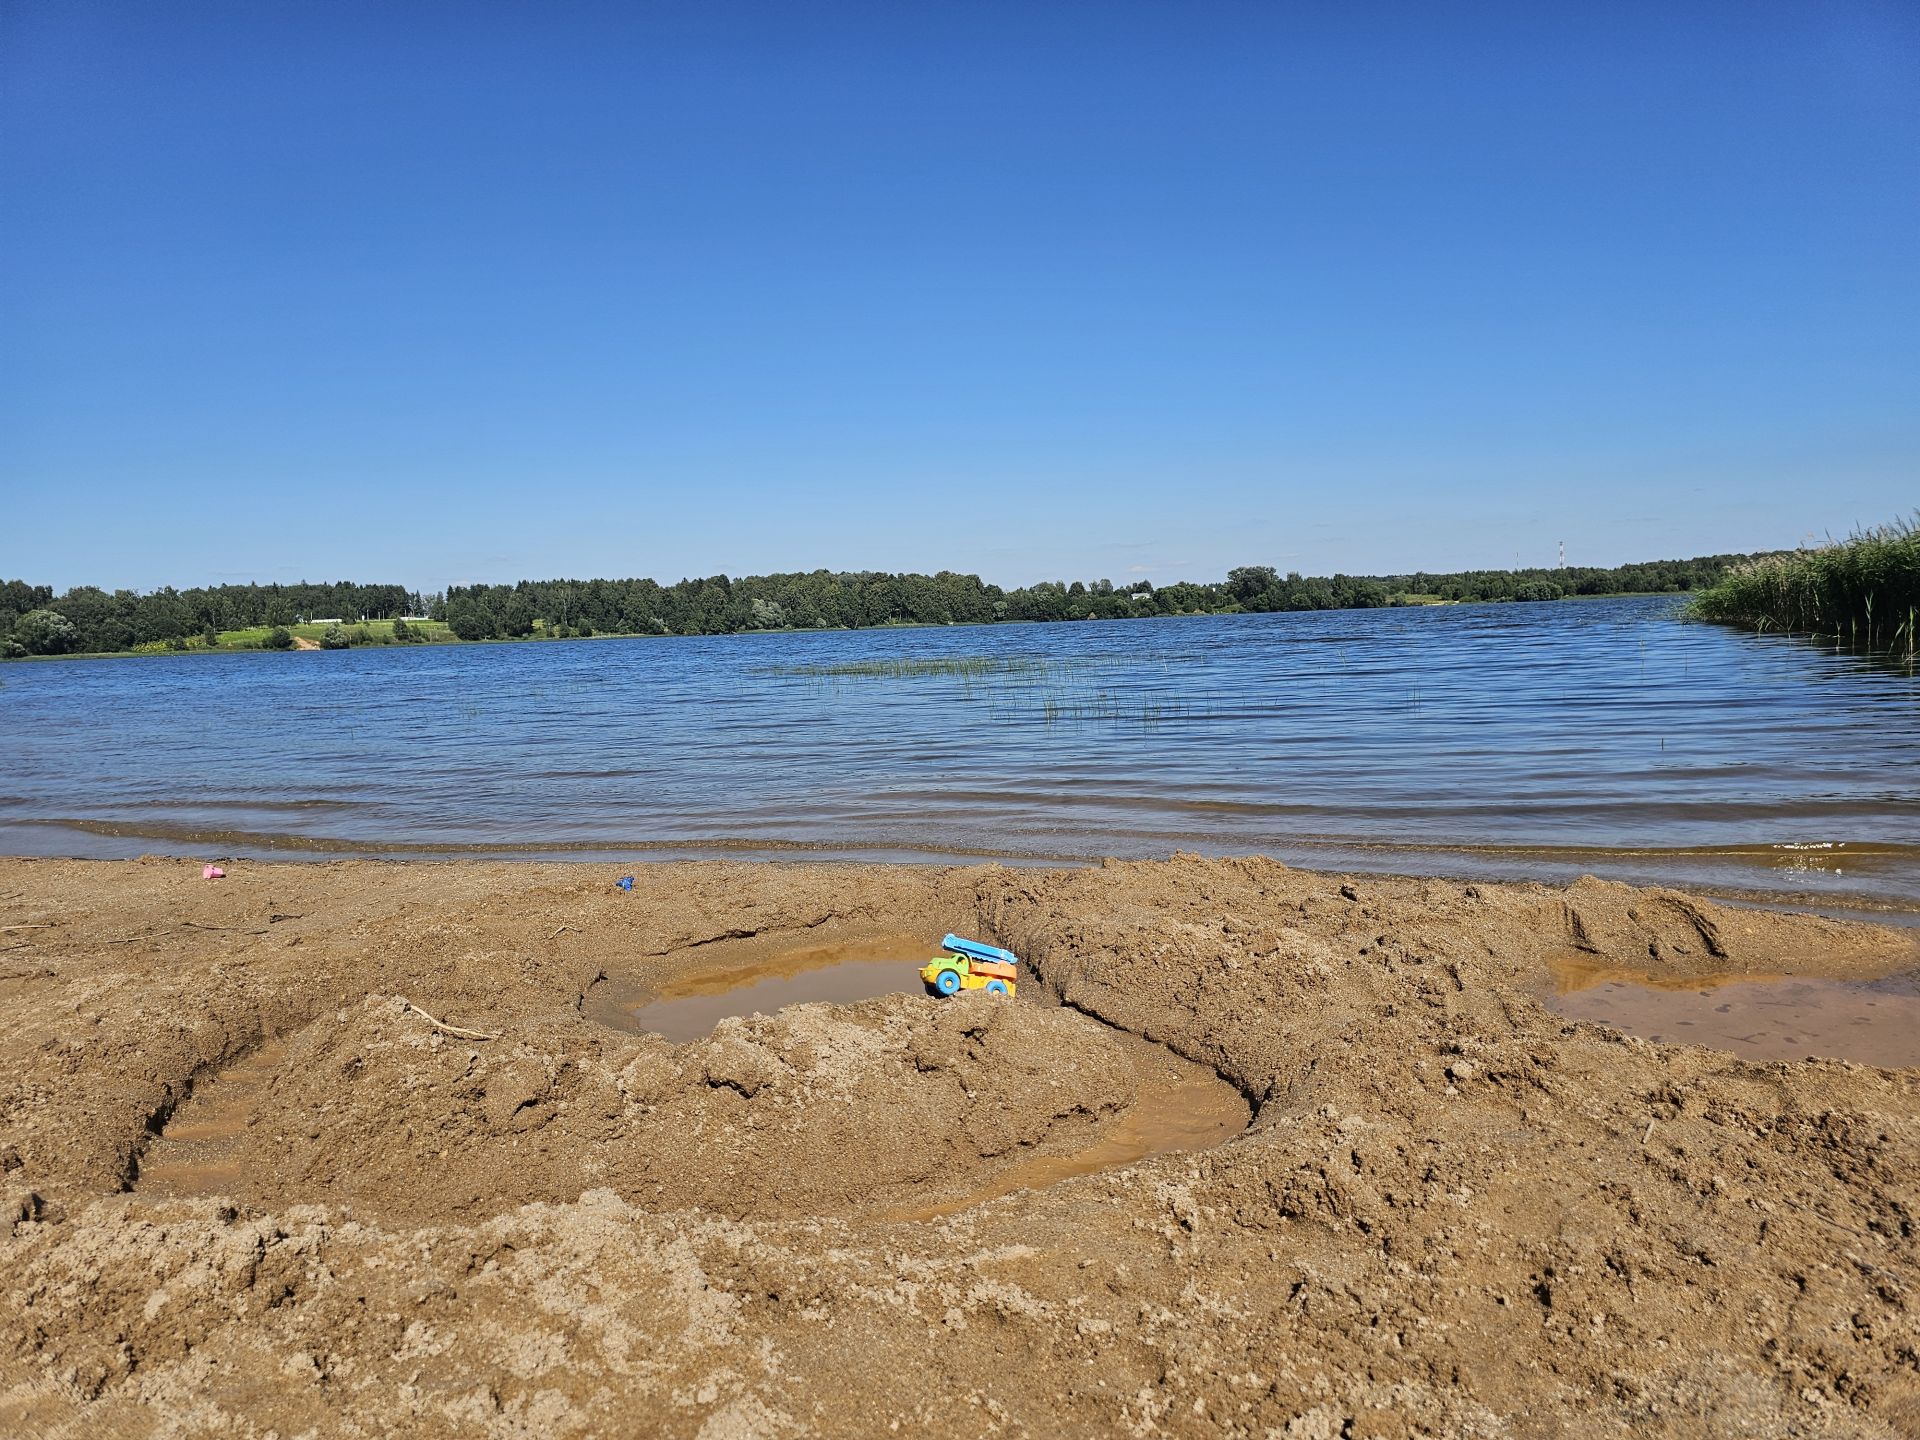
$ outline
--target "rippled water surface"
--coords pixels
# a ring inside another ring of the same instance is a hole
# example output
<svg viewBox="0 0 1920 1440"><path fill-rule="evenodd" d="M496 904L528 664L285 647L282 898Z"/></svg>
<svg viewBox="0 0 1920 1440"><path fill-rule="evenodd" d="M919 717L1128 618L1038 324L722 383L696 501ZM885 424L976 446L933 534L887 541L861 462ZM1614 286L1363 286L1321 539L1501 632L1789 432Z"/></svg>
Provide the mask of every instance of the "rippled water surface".
<svg viewBox="0 0 1920 1440"><path fill-rule="evenodd" d="M59 854L440 853L1054 859L1258 850L1315 866L1557 878L1585 871L1920 910L1920 683L1909 668L1677 620L1669 599L1063 624L86 660L0 666L0 850Z"/></svg>

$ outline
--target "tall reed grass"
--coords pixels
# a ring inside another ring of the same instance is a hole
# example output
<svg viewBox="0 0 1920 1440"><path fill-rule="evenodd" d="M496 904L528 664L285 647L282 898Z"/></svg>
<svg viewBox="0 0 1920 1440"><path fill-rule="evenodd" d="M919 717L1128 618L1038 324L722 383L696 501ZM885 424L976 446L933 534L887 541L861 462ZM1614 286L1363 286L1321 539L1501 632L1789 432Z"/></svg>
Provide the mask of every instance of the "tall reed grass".
<svg viewBox="0 0 1920 1440"><path fill-rule="evenodd" d="M1763 558L1734 567L1721 582L1695 596L1688 611L1699 618L1784 632L1828 637L1866 649L1912 656L1916 650L1916 614L1920 612L1920 514L1912 518L1860 531L1846 540L1815 548Z"/></svg>

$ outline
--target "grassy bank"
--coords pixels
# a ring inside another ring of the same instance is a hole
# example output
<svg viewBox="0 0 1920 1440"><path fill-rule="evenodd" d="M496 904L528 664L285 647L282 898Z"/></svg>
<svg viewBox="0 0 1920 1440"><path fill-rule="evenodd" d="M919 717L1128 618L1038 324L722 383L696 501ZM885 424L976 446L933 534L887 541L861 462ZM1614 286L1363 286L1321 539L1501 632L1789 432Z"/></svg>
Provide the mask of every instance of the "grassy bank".
<svg viewBox="0 0 1920 1440"><path fill-rule="evenodd" d="M404 636L396 635L394 620L369 620L343 624L297 623L278 628L264 625L217 631L211 643L205 635L189 635L145 642L120 651L78 652L68 656L34 658L99 658L115 655L146 655L236 650L267 650L279 648L271 640L275 629L285 630L290 640L312 642L304 648L325 644L330 631L338 632L338 638L346 643L333 648L416 643L453 642L456 638L443 622L428 620L409 622Z"/></svg>
<svg viewBox="0 0 1920 1440"><path fill-rule="evenodd" d="M1916 614L1920 612L1920 516L1862 531L1848 539L1818 548L1762 558L1732 568L1720 582L1696 595L1688 612L1703 619L1751 626L1756 629L1830 637L1869 649L1912 655L1916 648Z"/></svg>
<svg viewBox="0 0 1920 1440"><path fill-rule="evenodd" d="M396 639L392 620L370 620L336 626L303 623L284 626L292 637L321 643L329 629L339 628L352 646L451 641L455 638L444 623L431 620L408 621L406 640ZM274 627L264 625L218 632L218 649L270 649L269 638Z"/></svg>

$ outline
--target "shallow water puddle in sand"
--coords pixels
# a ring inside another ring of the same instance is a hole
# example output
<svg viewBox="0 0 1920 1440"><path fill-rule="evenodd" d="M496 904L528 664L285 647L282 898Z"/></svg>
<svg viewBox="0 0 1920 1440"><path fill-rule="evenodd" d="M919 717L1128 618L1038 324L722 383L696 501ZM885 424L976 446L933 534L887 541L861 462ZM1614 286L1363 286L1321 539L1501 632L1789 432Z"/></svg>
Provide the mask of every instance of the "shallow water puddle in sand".
<svg viewBox="0 0 1920 1440"><path fill-rule="evenodd" d="M678 1044L706 1037L722 1018L772 1013L789 1005L823 1001L841 1005L892 993L925 993L917 969L940 952L938 943L904 934L792 947L750 961L702 967L677 976L650 992L606 981L590 992L584 1011L588 1018L627 1032L657 1034Z"/></svg>
<svg viewBox="0 0 1920 1440"><path fill-rule="evenodd" d="M234 1155L263 1087L285 1062L292 1042L289 1037L267 1042L230 1067L201 1082L175 1112L140 1158L134 1186L143 1194L181 1197L232 1193L244 1178L245 1170Z"/></svg>
<svg viewBox="0 0 1920 1440"><path fill-rule="evenodd" d="M1552 961L1558 992L1544 1000L1548 1008L1569 1018L1596 1021L1653 1041L1721 1048L1753 1061L1797 1061L1814 1055L1891 1068L1920 1066L1920 971L1866 983L1786 976L1672 978L1607 967L1583 956Z"/></svg>

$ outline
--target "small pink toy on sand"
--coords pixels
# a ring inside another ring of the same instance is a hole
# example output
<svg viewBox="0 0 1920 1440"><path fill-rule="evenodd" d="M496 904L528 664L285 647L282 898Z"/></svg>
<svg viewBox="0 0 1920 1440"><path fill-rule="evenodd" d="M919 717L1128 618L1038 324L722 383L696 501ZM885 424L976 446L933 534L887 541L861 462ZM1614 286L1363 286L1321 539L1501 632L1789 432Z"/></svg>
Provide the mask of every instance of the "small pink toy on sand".
<svg viewBox="0 0 1920 1440"><path fill-rule="evenodd" d="M203 867L203 879L210 880L225 878L226 873L223 868L210 864Z"/></svg>

